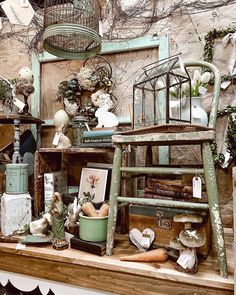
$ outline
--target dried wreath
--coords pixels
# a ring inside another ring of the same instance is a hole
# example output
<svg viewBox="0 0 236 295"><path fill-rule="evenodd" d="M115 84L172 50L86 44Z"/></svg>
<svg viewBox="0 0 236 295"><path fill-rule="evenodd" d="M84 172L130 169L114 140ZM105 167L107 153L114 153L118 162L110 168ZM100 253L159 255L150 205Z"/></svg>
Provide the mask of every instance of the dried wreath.
<svg viewBox="0 0 236 295"><path fill-rule="evenodd" d="M110 96L112 81L110 75L107 74L108 71L94 70L86 66L83 66L78 73L74 73L73 78L67 81L64 81L59 84L57 92L57 101L62 102L65 110L71 118L72 118L79 114L85 116L88 120L90 122L96 119L95 115L98 105L91 99L91 95L96 94L98 99L99 93L101 94L100 100L106 94ZM82 96L90 97L91 101L90 99L87 103L82 104Z"/></svg>

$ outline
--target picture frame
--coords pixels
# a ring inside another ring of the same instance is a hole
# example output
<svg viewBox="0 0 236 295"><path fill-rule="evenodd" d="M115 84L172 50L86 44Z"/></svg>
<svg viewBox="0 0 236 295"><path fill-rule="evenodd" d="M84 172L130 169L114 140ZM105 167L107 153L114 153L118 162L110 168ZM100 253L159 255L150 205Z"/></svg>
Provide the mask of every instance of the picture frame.
<svg viewBox="0 0 236 295"><path fill-rule="evenodd" d="M110 170L112 169L96 168L89 167L85 167L83 168L82 168L80 181L79 188L78 197L81 199L86 198L91 199L91 202L95 204L100 204L109 199L110 181Z"/></svg>
<svg viewBox="0 0 236 295"><path fill-rule="evenodd" d="M43 113L42 109L43 107L49 109L47 104L50 100L47 95L46 101L43 101L42 85L42 80L47 80L42 78L43 72L43 67L50 64L54 65L61 62L66 62L66 65L63 66L71 70L69 71L73 73L74 63L78 63L83 64L82 60L71 61L57 57L47 52L44 52L39 54L33 53L32 56L32 71L35 78L34 84L35 90L32 96L31 108L31 112L34 117L38 117L42 118L45 122L44 126L53 126L53 116L49 118ZM134 39L122 41L110 42L103 42L101 50L100 55L116 56L117 54L132 53L138 52L144 50L153 50L153 58L160 60L169 56L169 43L167 35L163 35L158 37L152 36L139 37ZM113 75L120 74L120 76L124 76L123 72L119 73L118 69L116 64L114 64L114 71ZM130 118L125 116L119 117L119 122L128 121L130 122ZM71 62L73 62L73 65L68 64ZM60 66L58 71L61 72ZM162 108L165 108L164 103ZM126 64L127 60L123 63ZM118 57L116 62L119 60Z"/></svg>

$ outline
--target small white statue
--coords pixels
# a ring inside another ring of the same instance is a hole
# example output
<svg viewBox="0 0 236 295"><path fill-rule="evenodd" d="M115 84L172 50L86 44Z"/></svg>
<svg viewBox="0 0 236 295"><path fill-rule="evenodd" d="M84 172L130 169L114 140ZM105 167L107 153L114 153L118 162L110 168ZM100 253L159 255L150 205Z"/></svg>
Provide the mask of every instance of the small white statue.
<svg viewBox="0 0 236 295"><path fill-rule="evenodd" d="M56 133L54 138L55 140L55 137L58 137L57 143L55 145L53 144L56 148L61 149L66 149L71 147L72 145L70 139L64 134L65 132L65 128L62 126L56 128Z"/></svg>
<svg viewBox="0 0 236 295"><path fill-rule="evenodd" d="M51 223L51 214L49 213L45 213L42 218L31 222L30 225L30 233L33 235L41 236L45 236L45 233L48 227Z"/></svg>
<svg viewBox="0 0 236 295"><path fill-rule="evenodd" d="M98 125L96 126L97 128L106 127L113 127L118 126L118 122L119 123L117 118L116 115L108 111L109 109L109 105L107 104L102 105L104 106L99 107L95 113L95 115L98 119Z"/></svg>
<svg viewBox="0 0 236 295"><path fill-rule="evenodd" d="M82 205L78 204L78 200L76 196L74 199L74 202L68 205L68 213L67 218L64 225L69 230L74 228L78 225L77 224L76 222L78 221L79 214L81 210L81 206Z"/></svg>
<svg viewBox="0 0 236 295"><path fill-rule="evenodd" d="M95 115L98 119L98 123L97 128L106 127L114 127L118 126L118 120L116 116L116 115L109 111L113 106L113 102L110 96L110 94L105 92L105 90L98 90L97 92L91 95L91 98L94 105L99 107L95 113Z"/></svg>
<svg viewBox="0 0 236 295"><path fill-rule="evenodd" d="M69 126L69 117L67 113L63 110L61 109L56 112L54 116L54 123L56 131L53 141L53 146L59 149L63 149L70 148L71 146L71 142L67 136L65 135L67 131L67 127Z"/></svg>

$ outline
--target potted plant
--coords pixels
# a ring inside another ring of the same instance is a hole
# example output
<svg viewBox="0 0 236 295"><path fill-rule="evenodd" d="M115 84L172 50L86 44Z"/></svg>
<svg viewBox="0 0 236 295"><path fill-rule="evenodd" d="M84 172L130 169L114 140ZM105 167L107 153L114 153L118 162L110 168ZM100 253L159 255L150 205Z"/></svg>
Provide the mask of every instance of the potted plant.
<svg viewBox="0 0 236 295"><path fill-rule="evenodd" d="M196 69L193 74L193 76L191 79L191 88L188 83L182 83L181 88L171 87L170 94L175 98L180 91L181 100L181 118L188 120L190 113L190 102L189 97L191 97L191 103L192 123L200 125L204 125L207 126L208 122L208 118L207 113L202 106L202 98L206 96L208 84L211 78L211 73L205 71L202 75L198 69ZM174 104L174 108L179 105Z"/></svg>

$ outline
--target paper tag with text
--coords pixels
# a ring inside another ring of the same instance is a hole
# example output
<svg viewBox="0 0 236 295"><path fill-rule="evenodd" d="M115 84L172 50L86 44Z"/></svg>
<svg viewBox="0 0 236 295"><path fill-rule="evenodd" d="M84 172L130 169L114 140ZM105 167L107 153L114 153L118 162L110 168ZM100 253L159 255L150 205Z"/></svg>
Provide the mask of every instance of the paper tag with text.
<svg viewBox="0 0 236 295"><path fill-rule="evenodd" d="M15 105L21 110L19 111L23 110L24 106L25 108L25 103L22 102L22 101L15 97L13 100L14 105Z"/></svg>
<svg viewBox="0 0 236 295"><path fill-rule="evenodd" d="M199 176L195 176L195 178L194 176L192 181L193 193L193 197L195 198L199 198L199 200L202 196L202 182L200 177Z"/></svg>
<svg viewBox="0 0 236 295"><path fill-rule="evenodd" d="M11 24L21 25L24 26L28 26L34 16L35 12L28 0L28 7L22 7L21 5L21 1L17 0L7 0L1 3L1 6L9 20Z"/></svg>
<svg viewBox="0 0 236 295"><path fill-rule="evenodd" d="M54 137L53 140L52 145L53 145L57 146L59 142L60 138L60 133L58 132L56 132Z"/></svg>
<svg viewBox="0 0 236 295"><path fill-rule="evenodd" d="M190 250L184 250L180 255L177 261L177 265L178 264L185 269L187 269L189 264L191 264L193 259L194 259L194 252Z"/></svg>

